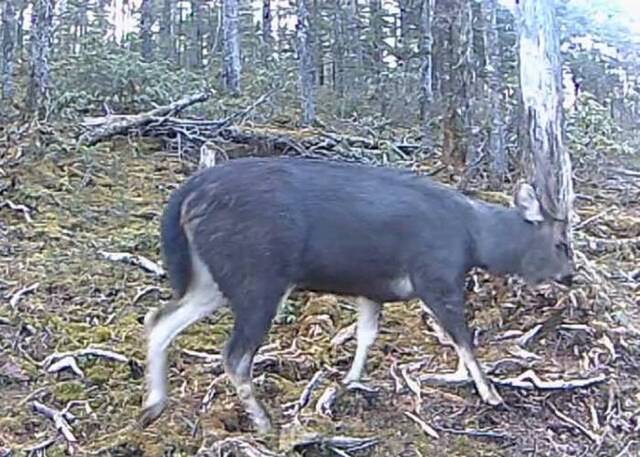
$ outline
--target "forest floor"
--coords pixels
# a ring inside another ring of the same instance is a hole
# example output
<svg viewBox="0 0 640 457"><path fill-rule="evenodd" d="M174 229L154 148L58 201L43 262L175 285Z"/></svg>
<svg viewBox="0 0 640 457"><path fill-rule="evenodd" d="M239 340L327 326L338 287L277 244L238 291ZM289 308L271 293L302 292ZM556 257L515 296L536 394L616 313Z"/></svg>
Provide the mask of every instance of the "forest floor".
<svg viewBox="0 0 640 457"><path fill-rule="evenodd" d="M492 377L513 378L531 369L544 381L591 379L601 375L604 381L582 388L540 390L523 381L523 388L499 387L507 406L496 409L483 404L473 387L421 385L419 398L411 387L423 373L452 371L457 363L453 349L442 344L421 313L419 302L393 303L385 307L381 334L370 353L365 383L376 391L340 391L329 415L319 414L314 406L323 392L337 384L351 362L356 343L348 331L356 316L348 298L309 294L295 294L283 307L255 370L256 388L280 426L280 434L261 444L221 368L218 358L232 321L228 311L194 326L176 339L170 350L170 404L160 419L144 432L135 426L143 394L144 341L142 320L149 308L166 302L170 296L167 281L138 266L106 259L101 252L124 252L142 256L159 263L158 220L169 193L193 168L149 144L115 141L96 146L88 154L54 149L56 131L40 131L38 143L26 146L25 133L4 139L0 160L0 455L27 455L32 448L48 448L48 455L64 455L72 449L78 455L168 455L443 456L632 456L640 453L640 179L627 166L600 166L591 173L576 173L577 210L582 220L575 233L579 283L568 292L551 285L532 290L513 278L491 278L477 271L469 276L467 308L470 325L476 330L477 354L483 364L496 363ZM301 443L314 433L321 437L376 438L358 451L330 440L318 445ZM297 401L314 375L321 370L325 374L310 392L310 402L293 419L286 405ZM112 358L90 352L64 359L62 352L99 348L117 353ZM440 166L435 159L417 164L416 168L426 172ZM42 415L43 405L63 414ZM424 421L427 433L407 412Z"/></svg>

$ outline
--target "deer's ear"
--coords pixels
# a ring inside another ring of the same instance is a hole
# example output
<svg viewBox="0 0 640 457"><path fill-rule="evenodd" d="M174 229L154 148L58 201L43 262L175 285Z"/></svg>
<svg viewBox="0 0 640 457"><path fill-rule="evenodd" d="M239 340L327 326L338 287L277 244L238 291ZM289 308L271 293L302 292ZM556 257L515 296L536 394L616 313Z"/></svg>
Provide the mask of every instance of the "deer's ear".
<svg viewBox="0 0 640 457"><path fill-rule="evenodd" d="M544 217L542 213L541 206L539 201L532 186L523 182L518 187L515 194L514 201L515 205L520 211L524 219L530 222L540 222L544 221Z"/></svg>

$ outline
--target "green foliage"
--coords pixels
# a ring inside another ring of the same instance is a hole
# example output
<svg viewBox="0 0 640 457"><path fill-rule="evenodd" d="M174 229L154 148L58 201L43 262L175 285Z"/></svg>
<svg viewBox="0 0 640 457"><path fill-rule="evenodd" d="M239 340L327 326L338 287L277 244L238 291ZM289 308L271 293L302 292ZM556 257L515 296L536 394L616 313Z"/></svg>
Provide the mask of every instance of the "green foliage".
<svg viewBox="0 0 640 457"><path fill-rule="evenodd" d="M137 52L122 48L113 43L90 39L83 43L84 52L74 55L61 55L52 64L53 79L56 81L52 111L67 117L77 114L94 114L103 113L104 103L114 112L135 112L149 109L159 104L165 104L179 97L202 89L207 84L202 74L184 69L176 69L166 62L145 62Z"/></svg>
<svg viewBox="0 0 640 457"><path fill-rule="evenodd" d="M582 93L579 98L577 108L568 113L566 121L567 138L574 159L578 160L595 156L607 156L624 154L629 152L622 140L622 131L611 117L608 109L604 106L592 95L588 93Z"/></svg>

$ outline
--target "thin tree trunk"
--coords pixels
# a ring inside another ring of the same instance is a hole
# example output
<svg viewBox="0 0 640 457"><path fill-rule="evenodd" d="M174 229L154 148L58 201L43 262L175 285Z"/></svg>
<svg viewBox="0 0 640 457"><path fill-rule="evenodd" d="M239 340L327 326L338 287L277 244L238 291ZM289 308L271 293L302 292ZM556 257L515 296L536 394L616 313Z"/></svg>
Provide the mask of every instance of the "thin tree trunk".
<svg viewBox="0 0 640 457"><path fill-rule="evenodd" d="M191 16L189 33L188 56L188 66L191 68L200 68L202 65L202 41L201 18L201 8L202 4L201 0L191 0Z"/></svg>
<svg viewBox="0 0 640 457"><path fill-rule="evenodd" d="M346 51L345 46L344 23L342 13L342 0L335 0L334 10L333 33L333 73L333 90L340 96L344 96L345 92L345 71L344 64Z"/></svg>
<svg viewBox="0 0 640 457"><path fill-rule="evenodd" d="M0 108L1 112L3 106L7 106L12 100L14 91L13 82L13 76L14 55L16 36L16 20L14 0L6 0L2 8L2 65L0 70L1 84L0 100L2 101Z"/></svg>
<svg viewBox="0 0 640 457"><path fill-rule="evenodd" d="M16 35L17 60L22 60L24 56L24 39L25 35L24 26L24 13L27 7L28 3L26 0L21 0L20 5L18 9L18 15Z"/></svg>
<svg viewBox="0 0 640 457"><path fill-rule="evenodd" d="M141 7L141 14L140 27L142 44L141 50L142 58L148 61L152 60L153 50L152 26L153 20L153 0L142 0Z"/></svg>
<svg viewBox="0 0 640 457"><path fill-rule="evenodd" d="M432 22L433 0L422 0L420 19L420 49L422 56L422 62L420 70L420 118L423 123L428 123L430 120L431 104L433 103L432 80L432 47L433 43L432 28ZM431 142L430 128L425 125L423 133L427 143Z"/></svg>
<svg viewBox="0 0 640 457"><path fill-rule="evenodd" d="M164 59L174 61L175 57L174 34L175 36L174 23L174 17L175 9L174 0L163 0L162 12L160 18L159 43Z"/></svg>
<svg viewBox="0 0 640 457"><path fill-rule="evenodd" d="M273 39L272 34L272 19L271 0L263 0L262 5L262 41L264 56L266 57L270 55L272 51L272 43Z"/></svg>
<svg viewBox="0 0 640 457"><path fill-rule="evenodd" d="M555 17L553 0L520 0L519 8L520 24L519 52L520 56L520 80L522 91L522 99L527 128L525 151L528 157L528 172L546 209L553 212L558 217L570 220L573 216L572 208L574 197L572 178L572 168L568 149L564 146L560 49L558 25Z"/></svg>
<svg viewBox="0 0 640 457"><path fill-rule="evenodd" d="M504 140L505 133L504 114L504 102L502 94L503 82L499 69L500 63L500 56L497 27L497 0L489 0L486 7L487 23L486 41L487 53L487 66L485 70L485 75L489 88L489 99L493 101L490 105L490 124L487 150L489 155L491 174L494 188L498 188L502 183L506 175L508 166Z"/></svg>
<svg viewBox="0 0 640 457"><path fill-rule="evenodd" d="M240 70L241 72L240 59L239 32L238 27L238 17L239 13L238 0L223 0L223 44L224 48L223 69L222 75L224 88L232 93L240 93Z"/></svg>
<svg viewBox="0 0 640 457"><path fill-rule="evenodd" d="M447 85L446 89L447 103L446 112L443 119L443 155L446 162L458 166L464 166L467 162L469 151L469 121L471 81L473 75L470 58L472 42L471 37L471 7L465 0L449 0L449 25L447 46L448 50L445 66Z"/></svg>
<svg viewBox="0 0 640 457"><path fill-rule="evenodd" d="M311 49L310 34L310 18L307 0L298 0L296 32L297 44L299 60L299 69L300 91L302 110L301 123L304 125L309 125L313 123L315 119L315 100L314 87L313 64L313 57Z"/></svg>
<svg viewBox="0 0 640 457"><path fill-rule="evenodd" d="M27 110L41 118L46 117L46 111L49 104L50 89L49 58L51 50L53 29L52 28L52 23L54 8L54 0L36 0L31 17L30 70L29 82L27 91L26 102Z"/></svg>

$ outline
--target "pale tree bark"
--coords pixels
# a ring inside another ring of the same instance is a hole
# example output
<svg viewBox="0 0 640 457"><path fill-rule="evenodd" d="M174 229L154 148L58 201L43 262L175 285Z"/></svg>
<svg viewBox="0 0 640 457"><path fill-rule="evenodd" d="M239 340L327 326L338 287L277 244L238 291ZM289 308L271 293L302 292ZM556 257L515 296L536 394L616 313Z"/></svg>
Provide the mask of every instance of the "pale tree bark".
<svg viewBox="0 0 640 457"><path fill-rule="evenodd" d="M26 105L28 110L41 118L45 118L47 108L49 105L50 87L49 60L51 50L53 30L52 23L54 8L54 0L36 0L34 6L31 17L31 28L29 66L30 66L29 80L26 99Z"/></svg>
<svg viewBox="0 0 640 457"><path fill-rule="evenodd" d="M520 81L522 92L522 100L527 129L525 148L527 171L545 207L559 218L570 220L574 217L572 210L574 197L572 178L572 168L568 149L564 146L563 135L563 124L560 45L558 26L555 16L553 0L519 0L519 27Z"/></svg>
<svg viewBox="0 0 640 457"><path fill-rule="evenodd" d="M240 93L240 73L241 69L240 60L240 51L238 21L239 11L238 0L223 0L223 69L222 74L223 84L227 91L234 93Z"/></svg>
<svg viewBox="0 0 640 457"><path fill-rule="evenodd" d="M444 159L447 163L458 166L466 165L469 153L469 125L471 86L473 75L472 63L470 58L472 43L471 18L471 9L469 3L465 0L447 0L448 26L447 39L444 44L447 50L443 64L445 82L443 81L447 102L443 119L443 153Z"/></svg>
<svg viewBox="0 0 640 457"><path fill-rule="evenodd" d="M175 28L174 24L175 6L174 0L164 0L162 6L162 11L160 16L159 43L163 57L168 60L175 61Z"/></svg>
<svg viewBox="0 0 640 457"><path fill-rule="evenodd" d="M431 130L428 124L430 121L431 106L433 102L432 79L432 51L433 41L432 28L433 0L422 0L420 12L420 49L422 57L422 61L420 69L420 116L421 120L424 124L423 135L427 143L431 143Z"/></svg>
<svg viewBox="0 0 640 457"><path fill-rule="evenodd" d="M490 108L490 124L487 151L489 156L492 185L497 188L501 185L507 173L508 163L504 141L505 133L505 108L502 94L503 84L502 76L499 70L500 64L500 49L498 40L497 21L497 0L488 0L485 12L487 28L486 33L487 63L485 70L485 75L489 90L489 98L492 102Z"/></svg>
<svg viewBox="0 0 640 457"><path fill-rule="evenodd" d="M12 101L14 91L13 82L13 77L14 55L17 29L15 5L13 0L5 0L1 13L2 15L2 58L0 70L1 84L0 100L3 102L0 105L0 111Z"/></svg>
<svg viewBox="0 0 640 457"><path fill-rule="evenodd" d="M301 118L302 125L309 125L313 123L315 119L315 101L313 67L314 63L311 46L310 37L310 18L308 4L308 0L298 0L296 31L296 38L299 63L299 81L302 113Z"/></svg>
<svg viewBox="0 0 640 457"><path fill-rule="evenodd" d="M148 61L152 59L153 51L152 25L153 23L153 0L142 0L141 5L140 30L142 43L141 46L141 54L143 58Z"/></svg>

